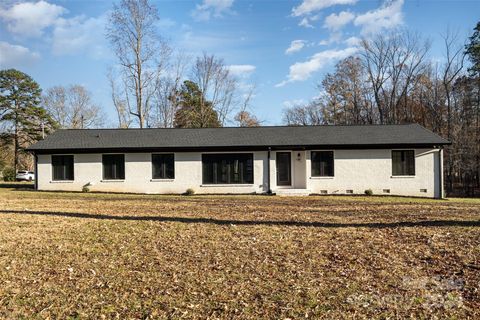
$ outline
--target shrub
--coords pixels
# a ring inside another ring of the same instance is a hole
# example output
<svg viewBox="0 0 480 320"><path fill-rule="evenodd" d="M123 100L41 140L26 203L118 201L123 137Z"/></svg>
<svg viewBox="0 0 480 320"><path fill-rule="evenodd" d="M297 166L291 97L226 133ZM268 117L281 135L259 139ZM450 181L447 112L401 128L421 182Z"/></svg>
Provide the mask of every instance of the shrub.
<svg viewBox="0 0 480 320"><path fill-rule="evenodd" d="M366 191L365 189L365 195L370 196L374 195L373 194L373 191L371 189L367 189Z"/></svg>
<svg viewBox="0 0 480 320"><path fill-rule="evenodd" d="M188 188L184 194L188 196L194 195L195 194L195 190L191 188Z"/></svg>
<svg viewBox="0 0 480 320"><path fill-rule="evenodd" d="M11 167L8 167L3 170L3 180L5 181L9 181L9 182L17 180L16 179L16 173L15 169Z"/></svg>

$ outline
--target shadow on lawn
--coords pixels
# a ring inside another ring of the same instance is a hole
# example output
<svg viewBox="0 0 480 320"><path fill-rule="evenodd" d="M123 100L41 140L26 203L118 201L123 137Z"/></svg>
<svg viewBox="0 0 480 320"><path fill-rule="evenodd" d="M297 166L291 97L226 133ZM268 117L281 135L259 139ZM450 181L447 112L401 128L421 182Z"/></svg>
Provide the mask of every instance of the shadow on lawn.
<svg viewBox="0 0 480 320"><path fill-rule="evenodd" d="M34 184L32 183L23 183L19 182L15 183L16 182L0 182L0 188L16 189L33 190L34 190Z"/></svg>
<svg viewBox="0 0 480 320"><path fill-rule="evenodd" d="M19 214L38 215L93 219L103 220L144 221L175 222L186 223L205 223L219 225L248 225L283 226L306 227L335 228L357 227L374 228L420 227L447 227L451 226L460 227L480 227L480 220L435 220L413 221L385 222L361 223L339 223L321 222L269 220L225 220L210 218L180 217L158 216L122 216L94 214L63 212L37 211L7 210L0 210L0 214Z"/></svg>

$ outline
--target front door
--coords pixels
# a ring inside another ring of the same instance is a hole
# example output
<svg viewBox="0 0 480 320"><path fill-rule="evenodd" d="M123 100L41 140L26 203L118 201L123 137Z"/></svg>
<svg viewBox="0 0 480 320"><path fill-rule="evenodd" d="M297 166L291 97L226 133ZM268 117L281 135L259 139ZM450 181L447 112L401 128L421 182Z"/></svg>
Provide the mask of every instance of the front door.
<svg viewBox="0 0 480 320"><path fill-rule="evenodd" d="M277 181L277 185L280 186L290 186L291 184L291 152L277 152L276 155L276 159Z"/></svg>

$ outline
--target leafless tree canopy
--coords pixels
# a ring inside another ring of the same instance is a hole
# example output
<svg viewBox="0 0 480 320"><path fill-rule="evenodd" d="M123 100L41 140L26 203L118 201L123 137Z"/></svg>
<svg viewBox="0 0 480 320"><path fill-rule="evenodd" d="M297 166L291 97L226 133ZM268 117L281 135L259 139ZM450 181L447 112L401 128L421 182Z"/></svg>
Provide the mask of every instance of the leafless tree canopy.
<svg viewBox="0 0 480 320"><path fill-rule="evenodd" d="M305 105L296 105L290 108L284 109L283 120L285 124L295 126L316 125L320 125L325 124L323 114L324 110L323 106L320 101L313 101Z"/></svg>
<svg viewBox="0 0 480 320"><path fill-rule="evenodd" d="M346 124L381 124L418 123L451 140L453 145L446 147L444 168L447 185L447 191L471 195L480 187L480 79L467 74L465 66L464 45L455 32L448 31L443 35L444 57L440 62L427 59L429 42L422 39L417 35L406 32L379 36L363 41L360 52L357 56L347 58L338 62L334 72L326 75L319 85L319 98L305 105L295 106L284 111L284 122L289 125Z"/></svg>
<svg viewBox="0 0 480 320"><path fill-rule="evenodd" d="M152 126L166 128L174 127L175 114L179 107L179 99L178 94L185 78L185 75L190 61L190 57L180 52L176 52L171 58L166 68L166 72L157 80L156 85L155 94L153 98L153 104L150 122Z"/></svg>
<svg viewBox="0 0 480 320"><path fill-rule="evenodd" d="M107 36L117 58L118 64L109 71L108 77L112 95L112 101L118 114L118 123L120 127L128 127L136 124L141 127L174 127L174 117L178 108L178 99L177 95L183 82L189 80L197 84L204 97L201 104L211 103L219 118L221 125L225 125L227 121L232 120L233 111L239 107L242 99L239 93L238 80L232 75L222 59L205 53L190 64L189 58L180 53L172 54L173 50L165 43L157 32L156 23L158 19L157 9L147 0L121 0L119 4L114 6L107 29Z"/></svg>
<svg viewBox="0 0 480 320"><path fill-rule="evenodd" d="M193 64L189 57L181 53L176 53L171 55L170 59L165 66L162 76L157 79L150 117L150 125L157 127L175 127L175 115L179 108L179 96L183 82L188 80L196 84L200 92L199 110L207 110L212 107L217 114L220 125L224 126L228 123L240 124L237 117L241 112L245 117L247 113L251 117L249 121L252 125L254 119L259 123L250 107L254 85L245 85L249 90L241 90L239 79L232 75L222 59L205 53L201 56L194 59Z"/></svg>
<svg viewBox="0 0 480 320"><path fill-rule="evenodd" d="M223 59L218 58L215 56L204 53L201 57L197 57L191 72L191 80L197 84L205 99L212 103L214 109L218 114L221 125L225 125L227 119L231 112L238 104L237 88L238 84L237 80L230 72L224 63Z"/></svg>
<svg viewBox="0 0 480 320"><path fill-rule="evenodd" d="M119 4L114 6L107 29L107 36L118 59L118 73L120 80L118 84L113 84L119 88L114 99L114 104L119 101L123 102L130 115L134 117L141 128L147 125L152 99L155 94L156 87L171 50L158 34L155 24L159 20L157 9L147 0L121 0Z"/></svg>
<svg viewBox="0 0 480 320"><path fill-rule="evenodd" d="M101 110L101 108L92 101L91 95L86 88L80 85L73 85L68 87L58 86L53 87L47 90L43 97L43 105L57 123L59 124L60 128L72 128L76 129L83 128L97 128L103 126L104 122L104 116Z"/></svg>

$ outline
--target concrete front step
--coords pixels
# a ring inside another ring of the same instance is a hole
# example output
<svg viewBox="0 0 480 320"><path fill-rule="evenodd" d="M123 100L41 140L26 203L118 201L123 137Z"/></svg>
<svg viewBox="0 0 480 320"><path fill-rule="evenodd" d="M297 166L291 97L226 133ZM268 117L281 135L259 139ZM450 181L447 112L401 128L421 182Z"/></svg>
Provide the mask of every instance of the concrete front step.
<svg viewBox="0 0 480 320"><path fill-rule="evenodd" d="M279 196L307 196L312 192L308 189L297 189L289 188L287 189L279 189L275 190L275 194Z"/></svg>

